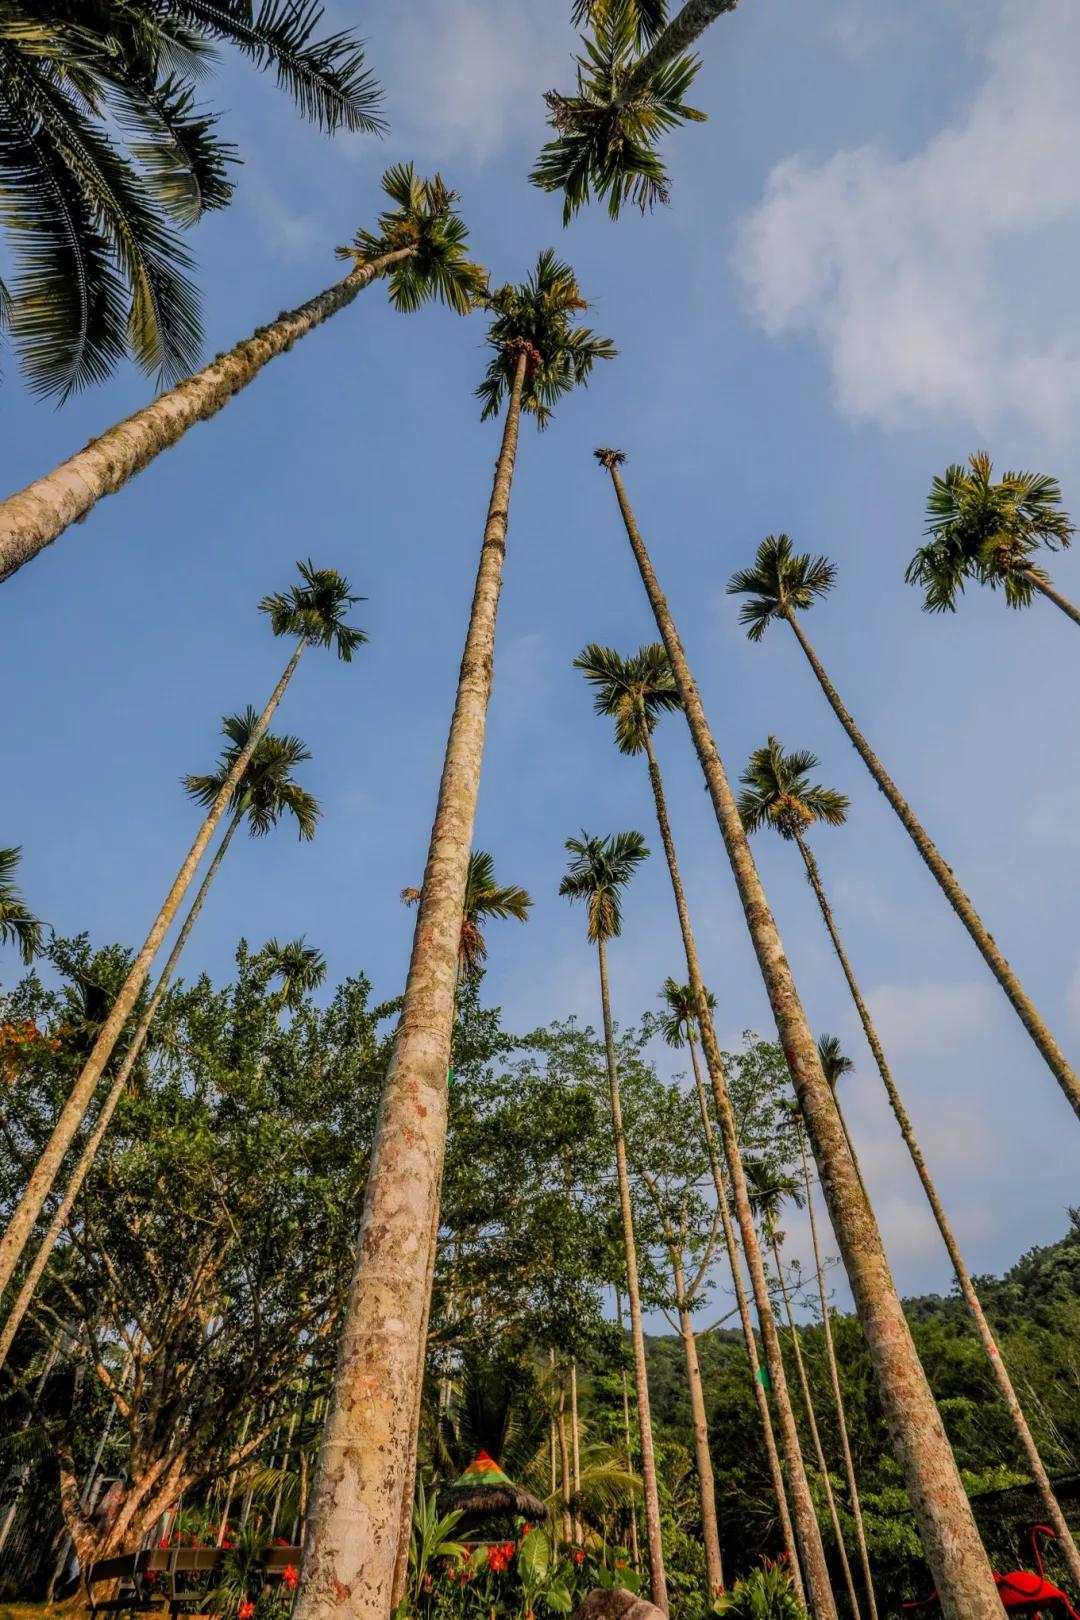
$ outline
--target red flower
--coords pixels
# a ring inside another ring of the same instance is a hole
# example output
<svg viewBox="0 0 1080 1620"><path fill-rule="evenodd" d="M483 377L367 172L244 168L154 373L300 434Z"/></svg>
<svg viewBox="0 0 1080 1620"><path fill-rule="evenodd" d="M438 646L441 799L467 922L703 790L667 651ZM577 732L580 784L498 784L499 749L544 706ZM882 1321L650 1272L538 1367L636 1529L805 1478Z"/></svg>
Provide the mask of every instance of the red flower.
<svg viewBox="0 0 1080 1620"><path fill-rule="evenodd" d="M576 1564L580 1567L584 1563L585 1557L584 1549L576 1548L573 1555L575 1564Z"/></svg>
<svg viewBox="0 0 1080 1620"><path fill-rule="evenodd" d="M425 1592L430 1592L432 1588L432 1577L430 1573L426 1573L424 1577L423 1588Z"/></svg>
<svg viewBox="0 0 1080 1620"><path fill-rule="evenodd" d="M255 1613L255 1603L246 1597L238 1606L237 1613L237 1620L251 1620Z"/></svg>
<svg viewBox="0 0 1080 1620"><path fill-rule="evenodd" d="M297 1567L288 1564L283 1571L282 1578L284 1585L290 1590L295 1590L298 1583L299 1573Z"/></svg>
<svg viewBox="0 0 1080 1620"><path fill-rule="evenodd" d="M282 1537L277 1537L274 1541L273 1545L278 1546L286 1546L290 1545L287 1539Z"/></svg>
<svg viewBox="0 0 1080 1620"><path fill-rule="evenodd" d="M169 1545L169 1541L168 1537L163 1537L160 1541L159 1546L161 1550L166 1550Z"/></svg>

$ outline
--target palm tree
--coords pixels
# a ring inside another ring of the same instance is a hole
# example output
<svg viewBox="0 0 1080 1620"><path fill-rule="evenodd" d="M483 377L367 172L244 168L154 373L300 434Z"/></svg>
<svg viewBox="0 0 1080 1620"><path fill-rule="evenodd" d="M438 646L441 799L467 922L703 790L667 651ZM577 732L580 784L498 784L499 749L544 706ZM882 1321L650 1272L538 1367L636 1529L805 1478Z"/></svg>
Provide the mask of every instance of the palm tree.
<svg viewBox="0 0 1080 1620"><path fill-rule="evenodd" d="M119 1067L57 1207L0 1333L0 1364L2 1368L19 1327L93 1163L128 1080L142 1052L160 1004L213 881L235 833L245 817L252 837L264 836L286 812L293 816L301 839L311 840L321 811L316 798L292 781L291 771L312 756L298 738L264 733L256 744L238 783L229 792L233 813ZM207 776L185 777L186 791L200 803L208 803L231 777L235 762L245 750L259 720L250 705L243 714L225 718L223 729L230 745L224 750L217 773Z"/></svg>
<svg viewBox="0 0 1080 1620"><path fill-rule="evenodd" d="M819 764L814 755L801 751L786 753L772 736L765 748L755 751L741 779L745 789L739 801L739 812L749 833L771 825L785 840L796 843L894 1114L942 1236L963 1295L973 1317L1000 1392L1007 1407L1028 1464L1067 1557L1074 1578L1080 1586L1080 1559L1011 1381L930 1173L841 939L824 888L815 857L806 840L807 829L816 824L843 825L849 803L843 795L809 782L808 775Z"/></svg>
<svg viewBox="0 0 1080 1620"><path fill-rule="evenodd" d="M946 1620L1000 1620L999 1598L963 1485L891 1276L877 1224L850 1155L814 1042L750 848L733 794L671 614L632 511L620 471L622 452L604 449L596 457L610 475L633 553L665 647L738 889L748 927L807 1128L883 1402L883 1406Z"/></svg>
<svg viewBox="0 0 1080 1620"><path fill-rule="evenodd" d="M440 178L420 180L409 163L387 169L381 185L392 205L379 217L377 232L358 231L353 245L338 252L355 263L344 278L294 310L284 312L144 408L110 428L49 473L0 503L0 581L5 580L89 511L101 497L118 491L161 452L176 444L191 427L214 416L270 362L347 305L376 278L386 276L392 305L407 313L435 296L459 314L467 314L486 285L486 272L467 258L467 230L456 209L457 193L447 190Z"/></svg>
<svg viewBox="0 0 1080 1620"><path fill-rule="evenodd" d="M623 754L645 754L660 832L676 904L698 1029L701 1033L736 1202L736 1209L750 1270L769 1373L774 1390L793 1500L798 1537L812 1590L818 1593L820 1605L828 1605L830 1591L823 1547L802 1460L754 1226L745 1191L735 1121L729 1104L722 1062L713 1027L709 997L702 981L690 916L670 826L663 785L651 735L660 715L681 706L667 654L662 644L647 646L625 661L613 650L590 644L575 661L593 687L596 712L614 718L617 745ZM767 1398L758 1375L756 1345L743 1294L742 1324L769 1453L781 1522L797 1583L801 1580L785 1493L772 1437ZM727 1211L715 1149L710 1155L719 1200ZM734 1236L725 1218L725 1241L729 1243L729 1259L734 1253ZM732 1267L738 1297L743 1288L736 1260ZM708 1140L712 1134L706 1110L703 1121Z"/></svg>
<svg viewBox="0 0 1080 1620"><path fill-rule="evenodd" d="M64 1157L84 1119L110 1055L134 1005L154 959L202 859L306 647L333 648L345 663L366 639L362 631L344 623L343 615L359 598L350 593L348 582L334 570L317 569L310 562L297 564L302 580L285 592L268 595L258 606L268 615L274 634L297 638L295 648L266 705L250 729L212 801L198 833L96 1039L95 1044L64 1105L0 1243L0 1294L6 1287L60 1169Z"/></svg>
<svg viewBox="0 0 1080 1620"><path fill-rule="evenodd" d="M215 40L229 44L260 66L275 68L279 84L291 91L301 113L327 130L376 131L384 127L377 113L381 93L364 66L364 50L350 31L314 39L322 8L273 0L256 11L228 0L102 0L93 5L41 0L7 0L0 63L0 166L5 194L5 218L20 274L8 291L0 282L0 316L5 312L33 390L62 396L108 376L129 348L143 368L175 381L195 363L201 338L198 293L186 273L192 262L171 227L192 225L207 211L227 205L233 192L227 171L236 154L217 134L217 118L196 103L196 80Z"/></svg>
<svg viewBox="0 0 1080 1620"><path fill-rule="evenodd" d="M862 1181L861 1169L844 1113L840 1105L837 1089L840 1078L854 1070L854 1062L843 1053L838 1036L823 1034L818 1040L817 1047L823 1072L832 1092L837 1112L851 1156Z"/></svg>
<svg viewBox="0 0 1080 1620"><path fill-rule="evenodd" d="M644 210L668 199L669 180L655 147L660 136L685 121L702 121L706 115L686 105L684 98L700 66L700 59L686 53L715 18L734 9L738 0L688 0L666 26L660 26L665 7L583 1L577 8L578 21L592 20L593 36L583 38L585 54L577 57L577 93L567 96L551 90L545 97L555 137L543 147L529 179L543 190L564 192L564 225L595 194L607 198L609 214L615 219L626 201L633 201ZM641 56L637 49L651 40Z"/></svg>
<svg viewBox="0 0 1080 1620"><path fill-rule="evenodd" d="M587 380L594 364L615 354L612 344L574 322L584 303L571 269L548 250L525 283L501 288L490 296L489 367L478 389L486 419L506 410L418 911L403 1009L387 1071L365 1193L353 1282L339 1343L337 1369L311 1502L304 1562L294 1610L295 1620L327 1620L347 1605L351 1620L384 1620L390 1602L409 1463L409 1436L416 1400L430 1248L435 1238L446 1130L447 1086L462 919L492 677L496 622L520 418L526 411L543 427L558 399Z"/></svg>
<svg viewBox="0 0 1080 1620"><path fill-rule="evenodd" d="M809 1219L825 1347L849 1494L864 1584L871 1620L877 1620L877 1608L861 1506L842 1395L818 1233L809 1165L801 1114L793 1098L791 1105L800 1155L806 1206ZM819 1037L818 1049L821 1054L823 1041L836 1040L832 1037ZM826 1068L826 1076L835 1091L835 1082ZM848 1063L837 1050L837 1063Z"/></svg>
<svg viewBox="0 0 1080 1620"><path fill-rule="evenodd" d="M323 983L327 970L325 958L317 948L306 946L304 935L282 944L275 937L270 939L260 953L270 977L280 981L274 1002L279 1013L285 1009L295 1010L303 1000Z"/></svg>
<svg viewBox="0 0 1080 1620"><path fill-rule="evenodd" d="M821 1440L813 1401L780 1254L784 1234L778 1230L778 1221L784 1203L788 1201L801 1208L801 1196L794 1178L770 1167L762 1159L748 1159L746 1165L752 1207L772 1251L778 1282L778 1287L787 1320L806 1417L850 1605L854 1620L860 1620L860 1608L846 1549L827 1462Z"/></svg>
<svg viewBox="0 0 1080 1620"><path fill-rule="evenodd" d="M970 456L968 466L950 464L943 477L934 477L927 505L927 544L918 549L907 568L904 579L924 588L924 608L932 612L953 611L968 578L1004 591L1006 605L1018 609L1030 606L1036 591L1054 603L1074 622L1080 625L1080 610L1056 590L1047 574L1034 559L1041 546L1050 551L1069 547L1074 530L1068 514L1060 509L1061 497L1059 482L1048 475L1007 471L1001 481L993 484L990 454L982 450Z"/></svg>
<svg viewBox="0 0 1080 1620"><path fill-rule="evenodd" d="M597 945L602 1009L630 1317L642 1457L642 1477L650 1571L650 1588L653 1604L667 1613L667 1596L638 1273L618 1071L611 1014L606 951L608 942L622 934L622 893L649 852L640 833L630 831L601 838L582 833L582 839L567 838L566 847L572 858L558 891L572 902L581 900L586 908L588 942Z"/></svg>
<svg viewBox="0 0 1080 1620"><path fill-rule="evenodd" d="M533 902L528 893L522 887L511 885L501 886L496 883L492 855L483 851L472 851L469 860L458 955L458 980L476 979L482 971L488 953L483 931L486 920L512 918L525 922ZM401 900L409 905L419 904L422 890L409 886L401 891Z"/></svg>
<svg viewBox="0 0 1080 1620"><path fill-rule="evenodd" d="M697 1042L700 1037L696 996L690 984L680 985L669 976L660 993L665 1006L659 1024L665 1042L674 1048L689 1047L700 1118L709 1160L750 1370L788 1563L801 1601L805 1600L796 1544L766 1390L766 1381L779 1393L777 1399L790 1409L790 1397L781 1362L779 1379L762 1375L729 1205L697 1054ZM705 998L711 1016L716 1004L716 997L706 989ZM785 1421L785 1437L795 1425L792 1413L790 1427ZM753 1247L757 1249L757 1231L752 1231ZM805 1482L800 1450L799 1466Z"/></svg>
<svg viewBox="0 0 1080 1620"><path fill-rule="evenodd" d="M846 709L801 626L799 613L832 588L837 570L826 558L794 553L790 537L769 535L759 546L754 565L731 576L728 593L749 595L740 612L740 622L748 627L749 640L758 642L772 621L785 619L802 649L830 705L876 783L892 807L1054 1075L1075 1112L1080 1116L1080 1080L957 880Z"/></svg>
<svg viewBox="0 0 1080 1620"><path fill-rule="evenodd" d="M0 943L17 945L23 963L29 966L42 947L43 937L43 924L28 909L13 879L21 858L21 845L8 848L0 848Z"/></svg>

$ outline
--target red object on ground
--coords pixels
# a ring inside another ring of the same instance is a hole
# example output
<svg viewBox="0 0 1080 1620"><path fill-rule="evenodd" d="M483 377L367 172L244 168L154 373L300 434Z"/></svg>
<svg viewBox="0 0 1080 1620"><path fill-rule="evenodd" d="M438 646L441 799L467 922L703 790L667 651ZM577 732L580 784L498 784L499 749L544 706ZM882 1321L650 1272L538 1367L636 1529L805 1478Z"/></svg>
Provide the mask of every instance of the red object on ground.
<svg viewBox="0 0 1080 1620"><path fill-rule="evenodd" d="M1038 1573L1020 1570L1003 1575L994 1572L993 1576L1005 1613L1012 1615L1026 1615L1038 1620L1045 1614L1045 1620L1080 1620L1080 1616L1064 1592L1045 1579L1043 1563L1037 1538L1040 1534L1053 1537L1055 1533L1050 1526L1034 1525L1031 1534L1033 1556ZM905 1609L925 1608L938 1601L936 1590L927 1599L902 1604Z"/></svg>

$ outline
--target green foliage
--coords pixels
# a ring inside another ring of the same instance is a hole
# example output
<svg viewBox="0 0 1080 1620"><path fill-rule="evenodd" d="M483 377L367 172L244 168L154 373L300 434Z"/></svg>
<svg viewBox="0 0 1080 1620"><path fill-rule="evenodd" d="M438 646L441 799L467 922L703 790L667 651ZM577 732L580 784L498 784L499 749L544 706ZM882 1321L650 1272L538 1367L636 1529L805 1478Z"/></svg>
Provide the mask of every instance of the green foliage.
<svg viewBox="0 0 1080 1620"><path fill-rule="evenodd" d="M660 715L682 707L664 646L658 643L644 645L632 656L624 659L612 649L594 643L589 645L574 659L574 667L581 670L594 689L594 706L596 713L614 718L616 741L621 752L632 755L643 751Z"/></svg>
<svg viewBox="0 0 1080 1620"><path fill-rule="evenodd" d="M844 825L850 801L842 793L810 782L807 774L818 766L817 757L808 751L794 750L786 753L777 738L770 736L765 747L755 750L739 780L745 789L738 801L739 814L747 831L752 834L770 825L786 839L796 839L813 824L820 822L830 826Z"/></svg>
<svg viewBox="0 0 1080 1620"><path fill-rule="evenodd" d="M29 965L42 948L43 938L43 925L29 910L14 879L21 857L21 846L0 849L0 943L12 943L16 945L24 964Z"/></svg>
<svg viewBox="0 0 1080 1620"><path fill-rule="evenodd" d="M629 831L601 838L583 833L581 839L568 838L564 845L572 857L569 870L560 883L559 894L570 899L584 901L587 913L587 937L590 942L605 942L620 935L622 922L621 903L622 893L639 865L650 853L640 833Z"/></svg>
<svg viewBox="0 0 1080 1620"><path fill-rule="evenodd" d="M401 312L413 312L435 297L462 316L473 310L487 290L487 270L467 258L468 232L455 207L459 194L446 188L440 174L429 180L417 176L411 163L394 165L383 174L382 189L393 205L379 216L376 232L359 229L351 247L338 249L338 257L353 259L357 265L368 265L388 254L408 248L409 257L388 268L387 275L392 305Z"/></svg>
<svg viewBox="0 0 1080 1620"><path fill-rule="evenodd" d="M322 811L314 797L292 780L291 772L312 755L296 736L279 736L266 732L260 737L229 799L229 808L246 819L251 836L264 837L287 811L294 819L301 839L311 840ZM258 716L250 704L242 714L224 718L222 729L228 741L215 773L185 775L183 785L194 801L208 808L214 803L243 752L249 746L258 724Z"/></svg>
<svg viewBox="0 0 1080 1620"><path fill-rule="evenodd" d="M453 1511L444 1515L439 1514L435 1495L426 1494L423 1479L418 1479L410 1539L408 1563L408 1596L414 1609L420 1604L426 1581L430 1582L430 1574L436 1558L459 1562L466 1556L468 1549L453 1536L462 1516L460 1512Z"/></svg>
<svg viewBox="0 0 1080 1620"><path fill-rule="evenodd" d="M1036 582L1049 584L1049 577L1034 559L1040 547L1052 551L1070 546L1074 529L1068 513L1061 509L1061 492L1057 480L1045 474L1007 471L998 483L992 481L992 463L987 451L973 453L967 465L951 464L943 476L934 478L926 507L928 543L917 550L905 573L906 581L924 588L924 609L931 612L954 611L968 578L1004 591L1006 605L1016 609L1030 606Z"/></svg>
<svg viewBox="0 0 1080 1620"><path fill-rule="evenodd" d="M782 533L777 536L769 535L760 543L753 566L738 571L732 576L727 587L728 594L742 594L751 597L740 609L739 623L747 627L748 639L757 643L772 620L787 618L810 607L815 599L832 589L836 575L835 566L825 558L795 553L789 536Z"/></svg>
<svg viewBox="0 0 1080 1620"><path fill-rule="evenodd" d="M525 922L533 903L527 891L517 885L500 885L496 882L493 857L486 851L472 851L469 858L458 955L460 980L464 981L477 978L482 972L487 953L484 925L490 919L504 920L510 918ZM400 892L402 901L410 905L418 904L423 890L409 886Z"/></svg>
<svg viewBox="0 0 1080 1620"><path fill-rule="evenodd" d="M731 1593L722 1595L713 1605L713 1613L718 1616L728 1616L732 1620L807 1620L807 1612L797 1598L788 1569L778 1562L770 1562L740 1580Z"/></svg>
<svg viewBox="0 0 1080 1620"><path fill-rule="evenodd" d="M302 580L285 591L269 594L259 604L259 610L268 614L274 634L302 638L307 645L334 649L341 661L350 662L354 652L368 640L364 632L343 622L343 616L350 606L365 599L351 593L348 580L334 569L316 569L311 559L295 563Z"/></svg>

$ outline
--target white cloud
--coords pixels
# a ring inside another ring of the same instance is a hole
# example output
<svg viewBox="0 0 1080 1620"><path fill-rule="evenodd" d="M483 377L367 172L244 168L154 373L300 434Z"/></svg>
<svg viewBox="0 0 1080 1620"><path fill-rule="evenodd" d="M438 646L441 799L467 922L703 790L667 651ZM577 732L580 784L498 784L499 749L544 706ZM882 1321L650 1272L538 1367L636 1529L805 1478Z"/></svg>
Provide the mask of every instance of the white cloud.
<svg viewBox="0 0 1080 1620"><path fill-rule="evenodd" d="M1080 102L1074 75L1080 55L1080 9L1073 0L1002 0L979 36L986 73L963 111L913 154L899 158L871 145L839 152L820 164L795 155L772 170L762 202L739 228L734 260L758 317L770 335L809 331L827 351L841 408L851 415L904 425L930 415L960 416L982 432L1012 423L1060 441L1080 426L1080 353L1075 336L1080 307L1075 278L1061 275L1062 254L1080 244Z"/></svg>
<svg viewBox="0 0 1080 1620"><path fill-rule="evenodd" d="M570 54L574 36L567 26L565 0L445 0L436 8L413 0L398 0L393 31L380 49L380 61L388 57L385 82L397 86L388 108L395 134L443 157L462 156L480 164L503 151L509 143L539 146L545 128L543 93L554 86L565 86L572 74Z"/></svg>
<svg viewBox="0 0 1080 1620"><path fill-rule="evenodd" d="M992 997L988 987L978 983L945 984L929 982L918 985L884 985L870 991L867 997L873 1019L886 1051L893 1058L926 1058L949 1053L976 1033L992 1013Z"/></svg>

